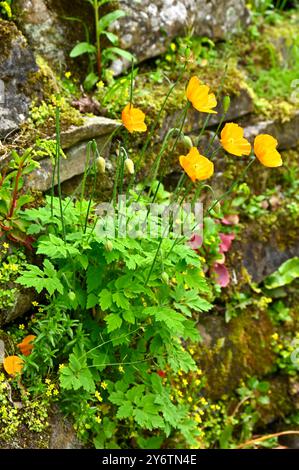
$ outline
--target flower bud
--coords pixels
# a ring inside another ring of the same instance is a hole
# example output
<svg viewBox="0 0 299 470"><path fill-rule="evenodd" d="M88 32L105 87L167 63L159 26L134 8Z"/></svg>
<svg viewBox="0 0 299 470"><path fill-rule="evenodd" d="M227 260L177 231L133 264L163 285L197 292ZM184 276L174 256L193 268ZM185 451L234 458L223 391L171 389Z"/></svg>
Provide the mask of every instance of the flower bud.
<svg viewBox="0 0 299 470"><path fill-rule="evenodd" d="M190 137L185 135L182 136L182 141L185 147L189 150L193 147L193 143Z"/></svg>
<svg viewBox="0 0 299 470"><path fill-rule="evenodd" d="M230 107L231 102L230 97L231 96L226 95L223 100L223 109L224 113L227 113Z"/></svg>
<svg viewBox="0 0 299 470"><path fill-rule="evenodd" d="M100 157L97 158L96 162L98 170L101 174L104 174L105 172L106 166L106 162L104 158L100 156Z"/></svg>
<svg viewBox="0 0 299 470"><path fill-rule="evenodd" d="M169 277L167 273L165 272L164 271L161 275L161 277L162 281L166 284L169 284Z"/></svg>
<svg viewBox="0 0 299 470"><path fill-rule="evenodd" d="M68 296L70 300L71 301L73 302L76 298L76 294L72 291L71 290L68 294Z"/></svg>
<svg viewBox="0 0 299 470"><path fill-rule="evenodd" d="M134 162L130 159L128 157L125 161L125 165L126 169L127 170L129 174L133 175L135 172Z"/></svg>
<svg viewBox="0 0 299 470"><path fill-rule="evenodd" d="M107 251L111 252L113 249L113 245L111 241L109 239L107 242L106 240L105 246L104 244L106 251Z"/></svg>

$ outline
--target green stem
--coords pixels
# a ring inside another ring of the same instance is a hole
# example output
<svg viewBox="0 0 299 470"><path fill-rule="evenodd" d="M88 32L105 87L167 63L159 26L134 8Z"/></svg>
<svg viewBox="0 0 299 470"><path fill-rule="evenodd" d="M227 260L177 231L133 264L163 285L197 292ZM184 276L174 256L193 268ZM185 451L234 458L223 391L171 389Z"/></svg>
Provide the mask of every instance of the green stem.
<svg viewBox="0 0 299 470"><path fill-rule="evenodd" d="M93 142L93 146L91 147L93 152L93 168L94 176L92 189L91 194L89 200L88 206L85 219L84 229L84 233L86 233L87 229L88 220L90 212L92 202L93 202L94 195L96 186L97 178L96 159L98 151L97 150L96 142L94 140Z"/></svg>
<svg viewBox="0 0 299 470"><path fill-rule="evenodd" d="M56 149L57 171L57 175L58 193L59 199L60 215L62 227L63 240L66 241L66 236L64 218L62 202L61 180L60 179L60 164L61 156L60 135L60 109L57 105L56 110Z"/></svg>
<svg viewBox="0 0 299 470"><path fill-rule="evenodd" d="M97 69L99 78L101 78L102 73L101 60L101 53L100 40L99 21L99 5L98 0L94 0L93 7L94 7L95 21L96 42L97 54Z"/></svg>
<svg viewBox="0 0 299 470"><path fill-rule="evenodd" d="M243 179L246 175L249 169L255 161L255 157L254 157L249 162L239 178L234 182L233 183L227 191L215 201L214 202L207 211L210 214L214 207L220 202L226 198L234 189Z"/></svg>
<svg viewBox="0 0 299 470"><path fill-rule="evenodd" d="M136 169L135 174L137 174L139 170L145 154L147 150L155 131L157 127L157 126L160 122L161 117L169 98L177 85L180 81L184 73L186 67L185 63L184 66L178 78L174 84L172 85L168 91L157 116L152 125L149 133L142 149L140 153L138 161L136 163L135 167ZM133 184L135 179L135 175L132 175L132 176L129 183L127 191L129 192Z"/></svg>

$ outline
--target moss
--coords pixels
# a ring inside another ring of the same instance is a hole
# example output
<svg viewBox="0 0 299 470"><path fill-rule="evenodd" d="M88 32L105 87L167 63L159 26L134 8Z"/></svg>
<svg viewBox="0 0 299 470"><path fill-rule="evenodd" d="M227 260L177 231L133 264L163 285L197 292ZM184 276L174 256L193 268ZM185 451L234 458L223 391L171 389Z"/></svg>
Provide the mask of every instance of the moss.
<svg viewBox="0 0 299 470"><path fill-rule="evenodd" d="M274 354L269 347L271 335L273 332L273 326L267 314L262 312L252 310L243 313L228 324L224 324L224 319L220 318L210 317L201 322L200 331L205 339L205 343L200 349L198 356L198 363L203 370L207 380L206 388L207 390L207 395L213 399L219 399L222 395L229 394L239 385L241 379L245 380L247 378L255 375L260 377L272 371L275 358Z"/></svg>
<svg viewBox="0 0 299 470"><path fill-rule="evenodd" d="M6 21L0 18L0 39L1 37L0 46L0 55L2 61L4 59L10 56L12 42L19 34L19 33L16 27L12 22L8 21Z"/></svg>

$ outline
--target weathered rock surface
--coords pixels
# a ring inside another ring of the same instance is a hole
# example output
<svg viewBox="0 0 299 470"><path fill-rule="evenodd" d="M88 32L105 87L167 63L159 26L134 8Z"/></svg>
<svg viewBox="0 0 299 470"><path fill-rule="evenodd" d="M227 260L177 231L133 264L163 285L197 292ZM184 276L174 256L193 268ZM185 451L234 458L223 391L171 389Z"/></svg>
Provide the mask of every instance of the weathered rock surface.
<svg viewBox="0 0 299 470"><path fill-rule="evenodd" d="M60 168L60 177L62 183L84 173L86 161L87 144L90 140L95 139L98 149L102 156L107 157L110 146L106 143L112 131L116 129L120 124L116 121L101 117L95 117L91 118L87 118L82 126L76 127L72 127L61 134L61 143L67 157L66 159L62 158ZM46 191L51 188L52 180L53 165L50 157L40 161L40 167L34 171L27 177L26 184L29 188L39 191Z"/></svg>
<svg viewBox="0 0 299 470"><path fill-rule="evenodd" d="M245 128L245 137L252 141L256 135L261 134L271 134L278 140L280 149L283 150L297 147L299 143L299 110L290 119L284 122L275 120L262 121L254 125Z"/></svg>
<svg viewBox="0 0 299 470"><path fill-rule="evenodd" d="M32 50L28 47L27 42L23 35L19 32L16 26L11 22L0 20L0 115L0 138L4 138L11 132L17 129L21 123L25 120L28 114L30 100L26 91L26 85L30 75L38 70Z"/></svg>
<svg viewBox="0 0 299 470"><path fill-rule="evenodd" d="M127 16L114 24L113 29L119 34L121 47L132 51L140 61L156 56L164 52L172 39L177 36L185 34L188 29L193 28L195 34L220 39L237 31L240 25L246 25L250 19L243 0L118 0L119 7L127 12ZM59 66L66 61L73 45L72 41L85 40L84 29L79 22L72 23L64 18L72 16L83 20L92 28L93 24L93 14L90 4L81 0L61 0L14 0L14 6L18 20L19 26L28 38L30 43L35 50L40 53L53 64ZM122 61L115 63L115 67L119 73L123 66ZM72 34L75 28L77 37ZM46 36L48 41L43 41ZM71 27L75 24L76 28Z"/></svg>
<svg viewBox="0 0 299 470"><path fill-rule="evenodd" d="M80 142L85 141L92 140L93 138L97 138L101 136L108 135L116 129L120 124L116 121L108 118L102 117L86 117L82 126L72 126L68 129L61 133L61 145L64 150L70 148Z"/></svg>
<svg viewBox="0 0 299 470"><path fill-rule="evenodd" d="M6 324L10 323L16 319L16 318L21 317L27 313L31 309L32 305L32 301L36 298L36 294L34 290L30 289L20 288L20 286L15 285L11 285L10 288L15 289L14 305L8 308L0 309L0 327Z"/></svg>
<svg viewBox="0 0 299 470"><path fill-rule="evenodd" d="M86 40L83 22L87 25L91 35L93 35L94 21L93 10L88 1L80 0L14 0L12 7L17 21L18 27L22 30L33 50L47 60L54 69L60 72L62 68L66 68L67 63L71 62L69 54L74 45L78 42Z"/></svg>
<svg viewBox="0 0 299 470"><path fill-rule="evenodd" d="M243 0L211 0L143 0L119 0L120 7L127 12L127 16L117 22L112 28L119 34L122 48L129 50L135 54L139 61L154 57L164 52L172 39L185 33L192 28L195 35L207 36L216 39L221 39L230 34L237 31L238 27L247 23L249 17Z"/></svg>

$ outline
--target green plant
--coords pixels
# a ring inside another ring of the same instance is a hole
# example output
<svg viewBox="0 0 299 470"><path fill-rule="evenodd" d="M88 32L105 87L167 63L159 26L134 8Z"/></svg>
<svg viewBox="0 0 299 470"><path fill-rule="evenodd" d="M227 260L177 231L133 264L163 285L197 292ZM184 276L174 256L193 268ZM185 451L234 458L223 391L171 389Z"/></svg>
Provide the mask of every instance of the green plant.
<svg viewBox="0 0 299 470"><path fill-rule="evenodd" d="M106 14L107 15L100 16L99 9L105 4L110 3L110 0L87 0L91 5L94 12L95 34L95 44L92 44L89 37L88 28L84 28L87 32L86 41L78 43L72 50L70 53L70 57L75 58L87 53L89 57L89 70L84 83L86 89L89 90L103 77L104 70L107 65L119 55L130 63L134 60L133 55L127 51L117 47L119 41L117 36L107 29L117 20L125 16L125 12L119 9ZM104 35L113 46L110 47L101 48L101 39ZM97 72L95 72L95 64L96 68Z"/></svg>
<svg viewBox="0 0 299 470"><path fill-rule="evenodd" d="M184 434L191 432L192 424L186 425L188 407L173 405L170 399L171 387L164 387L156 371L170 368L173 372L194 370L196 366L190 355L182 348L183 340L198 340L198 333L191 318L191 311L208 311L212 306L201 296L209 293L208 285L200 275L200 263L197 255L188 246L178 245L168 254L173 245L172 236L164 240L160 248L164 271L172 281L161 283L161 271L160 262L152 271L148 284L146 280L157 250L158 240L138 239L112 239L99 237L93 229L95 212L90 213L91 220L84 233L80 203L73 203L70 199L63 200L65 242L62 237L60 215L59 200L54 198L53 218L50 211L51 199L47 198L46 207L27 210L23 215L26 221L31 221L30 234L46 233L38 238L37 253L46 256L43 269L29 265L17 281L28 287L35 287L38 292L46 288L51 298L50 312L56 309L58 317L63 309L73 312L83 328L79 339L66 345L68 349L64 350L60 338L54 327L53 339L50 343L48 334L41 336L43 322L38 325L39 332L35 350L29 360L27 368L33 361L42 372L43 364L51 366L50 357L56 366L67 357L64 352L69 351L69 359L60 372L61 389L67 393L63 399L69 412L74 413L70 398L79 391L86 395L86 401L94 401L94 395L101 382L107 382L103 402L113 404L119 421L133 417L136 425L149 430L158 429L168 436L173 428L181 429ZM103 427L94 420L100 411L95 407L91 424L95 442L99 443ZM45 341L49 345L47 351L41 346ZM52 312L50 322L54 321ZM54 346L59 343L59 350Z"/></svg>
<svg viewBox="0 0 299 470"><path fill-rule="evenodd" d="M10 248L9 244L4 241L0 251L0 259L1 263L0 268L0 311L11 307L14 305L16 296L16 288L12 287L15 280L18 276L20 271L25 267L26 263L26 258L24 254L20 249L9 252Z"/></svg>
<svg viewBox="0 0 299 470"><path fill-rule="evenodd" d="M32 160L32 149L27 149L21 156L12 150L11 158L8 166L3 169L0 175L0 237L5 237L11 240L25 245L30 247L31 243L31 239L26 234L26 226L19 216L20 211L33 200L32 195L23 193L22 190L24 183L24 176L32 172L34 168L38 167L38 163Z"/></svg>
<svg viewBox="0 0 299 470"><path fill-rule="evenodd" d="M7 0L3 1L0 1L0 16L3 16L4 18L11 19L12 17L12 12L11 8L12 0Z"/></svg>
<svg viewBox="0 0 299 470"><path fill-rule="evenodd" d="M299 277L299 257L295 257L288 260L280 266L280 268L265 279L264 283L266 288L270 290L279 288L289 284Z"/></svg>

